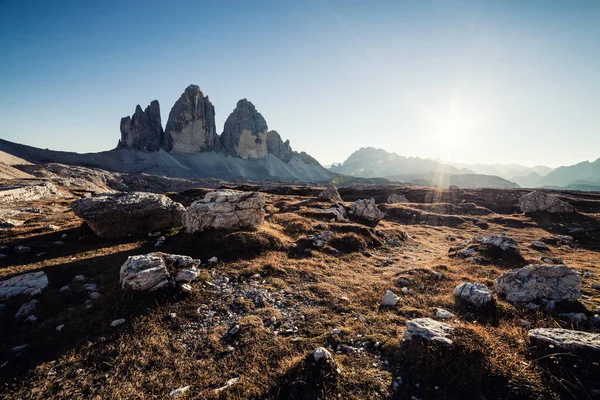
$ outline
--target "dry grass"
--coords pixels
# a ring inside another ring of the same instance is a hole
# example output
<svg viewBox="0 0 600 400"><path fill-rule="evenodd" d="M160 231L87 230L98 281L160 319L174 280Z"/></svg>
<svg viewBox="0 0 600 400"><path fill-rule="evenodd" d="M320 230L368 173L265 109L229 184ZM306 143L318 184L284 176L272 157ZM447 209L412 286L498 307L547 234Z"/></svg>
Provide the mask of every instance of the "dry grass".
<svg viewBox="0 0 600 400"><path fill-rule="evenodd" d="M541 255L526 244L552 233L547 226L521 215L488 214L483 205L454 207L442 193L436 195L444 205L385 206L391 216L374 228L351 222L328 222L309 208L327 206L296 193L268 195L268 219L258 231L227 233L208 232L196 236L172 231L163 250L200 258L219 257L218 264L206 265L192 295L185 297L169 291L148 296L120 291L117 272L127 256L153 251L153 240L109 242L94 237L68 209L68 204L55 205L55 210L0 236L2 244L34 246L33 253L1 261L0 277L41 269L47 272L51 284L39 298L38 321L35 326L15 322L13 315L23 300L10 300L1 314L0 372L3 398L47 399L52 398L142 399L165 398L172 389L192 385L184 398L210 399L285 398L305 399L320 398L368 399L409 398L553 398L589 392L565 385L557 371L532 359L525 329L519 327L519 319L527 319L535 327L566 326L553 316L498 301L498 323L467 316L455 308L451 290L462 281L477 281L491 286L494 278L506 268L500 264L481 266L462 259L448 257L448 249L479 235L504 233L519 240L524 258L532 263ZM458 314L452 322L460 328L453 348L443 348L428 343L400 341L407 319L435 315L435 307L444 307ZM597 244L587 243L576 250L552 246L551 255L563 258L568 266L600 274ZM89 310L84 307L85 293L60 294L58 289L80 273L97 282L104 297ZM305 356L318 346L331 347L341 373L315 376ZM327 229L335 233L329 245L343 252L336 255L324 250L296 253L293 245L307 235ZM231 290L249 288L277 300L263 304L251 298L222 292L205 282L221 279L227 276ZM379 303L387 288L399 293L398 277L406 278L414 294L404 295L395 309L380 309ZM589 287L598 278L585 278L581 309L590 314L600 303L600 294ZM218 315L205 327L197 309L204 304ZM31 348L18 357L9 348L28 342ZM235 320L241 331L233 337L223 336ZM471 223L471 215L489 223L487 230ZM58 248L51 243L67 232L66 246ZM45 232L41 227L50 223L61 226L58 232ZM234 377L239 382L220 392L214 391ZM128 321L117 329L108 326L117 317ZM391 389L397 376L403 379L396 392ZM401 217L406 210L421 216L416 218ZM486 198L483 193L473 193L471 199ZM54 331L58 324L66 324L62 332ZM432 196L406 193L409 198ZM330 333L335 327L342 332L337 336ZM432 271L443 273L441 280ZM585 216L596 220L596 213ZM184 194L179 200L190 202Z"/></svg>

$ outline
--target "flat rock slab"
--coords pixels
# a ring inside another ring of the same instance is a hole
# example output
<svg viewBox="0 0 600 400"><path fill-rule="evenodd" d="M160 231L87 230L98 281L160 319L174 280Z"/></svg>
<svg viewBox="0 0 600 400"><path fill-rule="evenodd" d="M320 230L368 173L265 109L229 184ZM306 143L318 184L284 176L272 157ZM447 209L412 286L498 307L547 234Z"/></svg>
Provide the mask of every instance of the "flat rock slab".
<svg viewBox="0 0 600 400"><path fill-rule="evenodd" d="M181 204L174 202L166 196L158 194L141 192L102 194L97 196L79 199L71 204L75 214L84 220L96 235L105 238L117 238L135 236L146 236L148 233L181 226L181 220L185 208Z"/></svg>
<svg viewBox="0 0 600 400"><path fill-rule="evenodd" d="M402 338L410 341L413 337L417 336L429 341L437 342L449 345L452 345L453 343L450 337L455 328L453 325L437 321L430 318L418 318L407 321L407 329L404 333Z"/></svg>
<svg viewBox="0 0 600 400"><path fill-rule="evenodd" d="M600 352L600 334L557 328L537 328L529 331L528 335L532 341L536 341L542 343L555 346L557 348L567 350L583 350L587 351Z"/></svg>
<svg viewBox="0 0 600 400"><path fill-rule="evenodd" d="M579 275L575 270L564 265L529 265L520 269L505 272L495 279L494 284L496 290L499 295L503 295L508 301L515 302L528 302L541 299L558 301L569 300L574 300L581 297L581 279Z"/></svg>
<svg viewBox="0 0 600 400"><path fill-rule="evenodd" d="M37 271L16 276L0 282L0 300L5 300L15 296L24 295L30 296L39 292L48 286L48 279L46 275L43 271Z"/></svg>

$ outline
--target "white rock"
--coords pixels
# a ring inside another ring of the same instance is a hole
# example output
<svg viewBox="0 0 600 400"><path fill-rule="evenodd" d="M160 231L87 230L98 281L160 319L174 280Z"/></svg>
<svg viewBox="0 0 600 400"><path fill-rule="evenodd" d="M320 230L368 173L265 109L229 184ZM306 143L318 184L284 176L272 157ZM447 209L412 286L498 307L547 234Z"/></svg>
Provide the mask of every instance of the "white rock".
<svg viewBox="0 0 600 400"><path fill-rule="evenodd" d="M169 284L171 276L167 269L164 259L157 252L144 255L129 256L125 263L121 266L120 273L120 282L122 289L128 289L136 291L153 291L161 288Z"/></svg>
<svg viewBox="0 0 600 400"><path fill-rule="evenodd" d="M332 202L341 202L343 201L337 189L334 185L329 185L325 190L319 193L318 198L328 200Z"/></svg>
<svg viewBox="0 0 600 400"><path fill-rule="evenodd" d="M559 349L566 350L574 350L578 349L587 351L600 352L600 334L596 333L592 333L570 330L559 328L538 328L530 330L528 334L532 341L537 341L546 344L552 345Z"/></svg>
<svg viewBox="0 0 600 400"><path fill-rule="evenodd" d="M478 307L482 307L492 302L493 300L493 294L486 286L480 283L470 282L465 282L460 284L455 288L453 293L455 300L459 303L464 302L468 305Z"/></svg>
<svg viewBox="0 0 600 400"><path fill-rule="evenodd" d="M170 392L169 397L174 398L175 398L183 394L189 390L191 386L186 386L174 390Z"/></svg>
<svg viewBox="0 0 600 400"><path fill-rule="evenodd" d="M200 272L197 268L186 268L188 269L183 269L178 271L175 276L175 281L178 282L191 282L195 280L199 276Z"/></svg>
<svg viewBox="0 0 600 400"><path fill-rule="evenodd" d="M121 319L117 319L112 321L110 325L112 327L116 327L126 322L126 320L122 318Z"/></svg>
<svg viewBox="0 0 600 400"><path fill-rule="evenodd" d="M387 290L383 299L380 304L384 307L393 307L397 305L399 301L400 298L394 294L391 290Z"/></svg>
<svg viewBox="0 0 600 400"><path fill-rule="evenodd" d="M406 340L411 340L413 337L418 336L424 339L441 343L448 345L452 345L453 343L450 337L455 328L454 326L428 318L418 318L407 321L407 329L404 333L402 338Z"/></svg>
<svg viewBox="0 0 600 400"><path fill-rule="evenodd" d="M208 229L231 230L235 230L243 228L254 228L261 224L266 214L264 210L265 204L265 199L263 194L258 192L237 192L229 190L216 190L206 194L204 198L193 202L185 211L183 217L183 224L187 232L191 233L201 231Z"/></svg>
<svg viewBox="0 0 600 400"><path fill-rule="evenodd" d="M62 234L61 237L62 240L67 239L68 235L67 237L67 234Z"/></svg>
<svg viewBox="0 0 600 400"><path fill-rule="evenodd" d="M230 379L225 383L225 385L219 388L215 389L215 392L219 393L219 392L223 391L232 386L238 383L240 379L241 378L238 377Z"/></svg>
<svg viewBox="0 0 600 400"><path fill-rule="evenodd" d="M436 313L436 317L442 319L448 319L453 317L453 314L449 311L441 308L437 308Z"/></svg>
<svg viewBox="0 0 600 400"><path fill-rule="evenodd" d="M385 214L379 210L373 198L369 199L361 199L354 202L350 205L350 213L359 218L363 219L372 223L377 223L384 218Z"/></svg>
<svg viewBox="0 0 600 400"><path fill-rule="evenodd" d="M523 268L506 272L500 275L493 283L498 294L504 295L507 300L513 302L528 302L541 299L562 301L563 300L574 300L581 297L581 279L578 273L573 269L563 265L529 265Z"/></svg>
<svg viewBox="0 0 600 400"><path fill-rule="evenodd" d="M64 329L65 324L61 324L61 325L56 326L56 331L58 332L62 331L63 327Z"/></svg>
<svg viewBox="0 0 600 400"><path fill-rule="evenodd" d="M209 258L208 261L208 262L212 264L212 263L216 263L218 262L218 258L213 256L214 257Z"/></svg>
<svg viewBox="0 0 600 400"><path fill-rule="evenodd" d="M37 321L37 317L34 315L29 315L25 320L25 322L32 323L36 322Z"/></svg>
<svg viewBox="0 0 600 400"><path fill-rule="evenodd" d="M25 318L31 315L34 311L39 301L35 299L33 299L27 303L23 304L19 309L15 315L16 319Z"/></svg>
<svg viewBox="0 0 600 400"><path fill-rule="evenodd" d="M48 279L46 275L43 271L38 271L19 275L18 275L6 280L0 281L0 300L5 300L15 296L24 295L30 296L33 293L40 291L48 286Z"/></svg>
<svg viewBox="0 0 600 400"><path fill-rule="evenodd" d="M331 354L326 348L322 347L317 347L319 348L314 349L311 354L312 358L317 362L322 359L333 361L333 358Z"/></svg>
<svg viewBox="0 0 600 400"><path fill-rule="evenodd" d="M553 196L549 195L542 191L537 190L521 197L519 201L521 211L525 213L541 212L554 213L571 213L576 212L575 208L571 205Z"/></svg>
<svg viewBox="0 0 600 400"><path fill-rule="evenodd" d="M189 284L183 283L178 286L183 293L188 294L192 293L192 288Z"/></svg>

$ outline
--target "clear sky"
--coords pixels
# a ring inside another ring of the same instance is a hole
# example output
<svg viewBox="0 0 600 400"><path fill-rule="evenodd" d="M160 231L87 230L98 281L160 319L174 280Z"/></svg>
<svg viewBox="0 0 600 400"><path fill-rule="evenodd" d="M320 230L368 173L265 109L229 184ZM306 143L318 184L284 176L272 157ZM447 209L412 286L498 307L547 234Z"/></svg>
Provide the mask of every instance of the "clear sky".
<svg viewBox="0 0 600 400"><path fill-rule="evenodd" d="M266 118L269 128L277 130L297 150L304 150L325 164L342 161L361 146L379 147L406 156L421 156L468 163L518 162L527 165L563 165L600 158L600 1L452 1L276 0L206 1L60 1L0 0L0 137L39 147L82 152L106 150L117 145L120 117L132 114L138 103L144 108L154 99L159 99L164 127L171 107L188 84L198 84L215 106L218 132L239 98L248 98Z"/></svg>

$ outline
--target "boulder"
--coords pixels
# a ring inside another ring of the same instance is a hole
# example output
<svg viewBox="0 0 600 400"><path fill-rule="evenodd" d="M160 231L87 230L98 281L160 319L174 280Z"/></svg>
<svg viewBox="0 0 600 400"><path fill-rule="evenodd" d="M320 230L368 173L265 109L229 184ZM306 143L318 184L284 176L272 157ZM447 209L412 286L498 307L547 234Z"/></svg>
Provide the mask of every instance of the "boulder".
<svg viewBox="0 0 600 400"><path fill-rule="evenodd" d="M323 248L329 241L332 238L333 234L331 231L325 231L315 234L308 235L307 239L308 239L310 246L310 247L314 248L319 249Z"/></svg>
<svg viewBox="0 0 600 400"><path fill-rule="evenodd" d="M402 203L407 203L409 202L407 198L403 195L398 193L392 193L392 194L388 196L387 203L391 204Z"/></svg>
<svg viewBox="0 0 600 400"><path fill-rule="evenodd" d="M262 159L266 157L268 153L267 148L267 137L268 129L266 121L251 102L246 99L238 100L236 107L226 120L224 126L224 130L221 136L221 142L224 149L231 155L245 159Z"/></svg>
<svg viewBox="0 0 600 400"><path fill-rule="evenodd" d="M548 213L571 213L576 212L576 209L568 203L539 190L535 191L523 196L519 200L520 210L525 213L543 212Z"/></svg>
<svg viewBox="0 0 600 400"><path fill-rule="evenodd" d="M390 290L387 290L384 297L381 302L380 305L383 307L395 307L398 303L400 298L396 295Z"/></svg>
<svg viewBox="0 0 600 400"><path fill-rule="evenodd" d="M320 199L324 199L333 202L341 202L343 201L337 189L334 185L329 185L325 190L319 193L318 198Z"/></svg>
<svg viewBox="0 0 600 400"><path fill-rule="evenodd" d="M385 214L379 210L373 198L369 199L361 199L354 202L350 205L350 209L349 213L359 218L374 224L378 223L382 219L384 218Z"/></svg>
<svg viewBox="0 0 600 400"><path fill-rule="evenodd" d="M38 271L29 273L18 275L0 282L0 300L5 300L17 296L24 295L31 296L39 293L48 286L48 279L44 271Z"/></svg>
<svg viewBox="0 0 600 400"><path fill-rule="evenodd" d="M557 328L537 328L529 331L528 335L531 341L554 346L554 348L565 351L578 350L593 352L597 354L600 353L600 334Z"/></svg>
<svg viewBox="0 0 600 400"><path fill-rule="evenodd" d="M171 109L164 133L163 146L166 151L173 153L193 153L209 151L218 151L221 147L219 139L216 130L214 107L207 96L204 96L198 85L191 85L186 88L184 92Z"/></svg>
<svg viewBox="0 0 600 400"><path fill-rule="evenodd" d="M262 223L265 215L265 199L263 194L258 192L239 192L228 190L216 190L206 194L204 198L194 201L185 211L183 217L183 225L189 233L210 229L235 230L245 228L255 228Z"/></svg>
<svg viewBox="0 0 600 400"><path fill-rule="evenodd" d="M581 279L579 275L575 270L564 265L529 265L525 267L515 270L505 272L495 279L494 284L496 290L498 294L504 296L508 301L515 302L528 302L536 300L553 300L557 301L568 300L573 300L581 297Z"/></svg>
<svg viewBox="0 0 600 400"><path fill-rule="evenodd" d="M487 306L494 302L493 294L484 284L473 282L464 282L455 287L453 294L457 305L465 305L479 308Z"/></svg>
<svg viewBox="0 0 600 400"><path fill-rule="evenodd" d="M407 326L407 329L402 336L403 340L410 340L416 336L426 340L441 343L447 345L452 345L453 343L450 337L455 328L455 327L449 324L437 321L430 318L416 318L406 322Z"/></svg>
<svg viewBox="0 0 600 400"><path fill-rule="evenodd" d="M185 210L181 204L174 202L164 195L141 192L103 194L96 196L79 199L72 203L74 213L85 221L94 233L103 238L117 238L133 236L146 236L148 232L181 226L182 215Z"/></svg>
<svg viewBox="0 0 600 400"><path fill-rule="evenodd" d="M184 280L189 282L197 277L195 266L200 265L200 260L195 260L188 256L176 255L157 252L143 255L130 256L121 267L120 272L120 282L122 289L150 292L168 286L172 286L177 277L187 279L195 275L191 280ZM175 280L169 270L175 270Z"/></svg>
<svg viewBox="0 0 600 400"><path fill-rule="evenodd" d="M164 132L162 127L159 102L154 99L144 112L138 104L132 117L126 117L122 118L120 123L121 139L118 144L118 147L154 152L160 150L162 144Z"/></svg>
<svg viewBox="0 0 600 400"><path fill-rule="evenodd" d="M39 302L38 300L34 299L22 305L19 309L15 315L15 318L20 319L28 318L28 317L32 315L35 310L36 306Z"/></svg>

